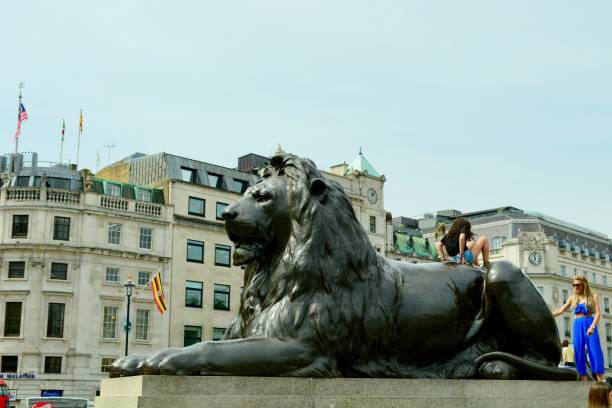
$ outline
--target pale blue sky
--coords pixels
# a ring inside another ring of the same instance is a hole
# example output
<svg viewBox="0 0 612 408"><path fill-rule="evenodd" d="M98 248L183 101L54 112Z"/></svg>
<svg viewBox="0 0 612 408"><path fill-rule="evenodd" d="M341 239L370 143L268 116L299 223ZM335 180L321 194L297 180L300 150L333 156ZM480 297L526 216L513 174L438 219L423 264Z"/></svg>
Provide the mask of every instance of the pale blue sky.
<svg viewBox="0 0 612 408"><path fill-rule="evenodd" d="M19 150L40 152L42 160L59 160L59 128L63 116L69 125L63 157L76 158L76 133L79 107L85 110L85 133L81 143L81 165L95 169L98 148L106 165L105 144L116 144L111 157L116 160L136 151L151 153L163 151L233 167L238 156L251 152L269 154L279 142L288 151L311 158L322 168L355 158L360 146L374 167L386 176L385 207L395 215L415 216L426 211L450 208L470 211L507 205L534 210L612 235L612 3L606 0L583 2L565 0L463 1L242 1L34 1L4 2L0 9L0 130L4 141L2 152L12 152L16 112L17 82L25 81L24 103L31 117L25 124Z"/></svg>

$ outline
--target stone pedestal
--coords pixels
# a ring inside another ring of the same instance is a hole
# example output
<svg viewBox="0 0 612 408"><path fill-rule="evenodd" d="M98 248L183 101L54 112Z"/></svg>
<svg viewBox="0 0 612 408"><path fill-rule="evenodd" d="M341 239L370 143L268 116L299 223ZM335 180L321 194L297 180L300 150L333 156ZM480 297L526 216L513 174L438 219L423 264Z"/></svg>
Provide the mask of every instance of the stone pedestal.
<svg viewBox="0 0 612 408"><path fill-rule="evenodd" d="M158 408L162 407L203 408L367 408L448 408L585 408L590 383L578 382L530 381L364 379L325 379L246 377L189 377L167 376L141 376L102 380L100 397L96 397L96 408Z"/></svg>

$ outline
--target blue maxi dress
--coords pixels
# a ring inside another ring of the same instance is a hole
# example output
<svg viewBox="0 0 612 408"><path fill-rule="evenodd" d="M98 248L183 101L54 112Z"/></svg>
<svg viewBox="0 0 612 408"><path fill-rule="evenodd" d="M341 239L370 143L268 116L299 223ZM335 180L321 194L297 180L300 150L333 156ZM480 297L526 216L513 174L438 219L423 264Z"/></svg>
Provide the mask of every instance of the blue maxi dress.
<svg viewBox="0 0 612 408"><path fill-rule="evenodd" d="M588 316L575 318L573 324L574 343L573 341L576 369L580 376L587 376L586 363L586 359L587 353L592 374L603 374L605 370L604 367L604 359L599 337L598 328L596 327L592 335L587 336L587 331L593 322L593 317L589 316L589 312L585 303L578 303L573 314L583 314Z"/></svg>

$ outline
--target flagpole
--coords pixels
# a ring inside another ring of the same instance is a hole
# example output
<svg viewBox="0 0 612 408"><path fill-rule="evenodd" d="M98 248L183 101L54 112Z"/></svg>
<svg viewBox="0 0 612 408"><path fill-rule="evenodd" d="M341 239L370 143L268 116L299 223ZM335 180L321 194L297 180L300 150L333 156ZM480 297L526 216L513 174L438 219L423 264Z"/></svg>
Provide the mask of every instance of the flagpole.
<svg viewBox="0 0 612 408"><path fill-rule="evenodd" d="M17 118L18 122L19 123L21 112L22 90L23 86L24 88L24 83L20 82L18 86L19 90L18 105L18 114ZM16 138L15 139L15 154L13 162L13 171L16 171L17 164L18 144L19 137L18 137Z"/></svg>
<svg viewBox="0 0 612 408"><path fill-rule="evenodd" d="M79 159L80 145L80 141L82 130L82 109L80 109L79 126L79 132L77 146L77 156L76 161L77 171L78 169Z"/></svg>
<svg viewBox="0 0 612 408"><path fill-rule="evenodd" d="M60 152L60 162L59 160L60 165L62 164L63 150L64 139L65 125L65 119L63 119L63 121L62 126L63 124L62 131L61 147Z"/></svg>

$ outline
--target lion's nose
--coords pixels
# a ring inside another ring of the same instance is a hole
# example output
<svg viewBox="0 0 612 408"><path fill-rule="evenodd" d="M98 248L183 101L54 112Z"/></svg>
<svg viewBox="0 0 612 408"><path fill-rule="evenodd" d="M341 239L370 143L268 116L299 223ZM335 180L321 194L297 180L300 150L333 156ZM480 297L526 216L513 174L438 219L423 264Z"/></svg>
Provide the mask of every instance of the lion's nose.
<svg viewBox="0 0 612 408"><path fill-rule="evenodd" d="M228 207L223 211L222 216L222 218L224 221L231 220L237 217L238 213L233 209L232 209L229 207Z"/></svg>

